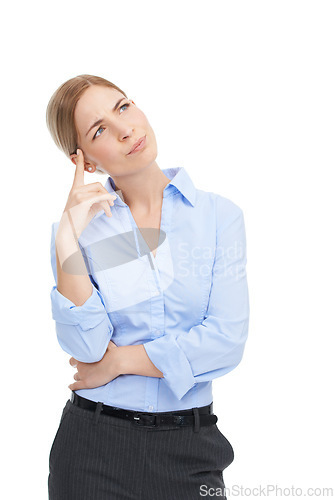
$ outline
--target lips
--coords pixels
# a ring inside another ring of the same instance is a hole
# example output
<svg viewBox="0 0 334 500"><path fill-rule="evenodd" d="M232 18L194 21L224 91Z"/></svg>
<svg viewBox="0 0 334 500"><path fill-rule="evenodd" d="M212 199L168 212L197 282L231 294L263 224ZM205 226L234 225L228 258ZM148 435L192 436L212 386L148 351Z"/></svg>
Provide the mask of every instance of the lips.
<svg viewBox="0 0 334 500"><path fill-rule="evenodd" d="M132 148L128 154L131 154L135 152L140 150L145 144L146 140L146 136L144 136L134 143L134 144Z"/></svg>

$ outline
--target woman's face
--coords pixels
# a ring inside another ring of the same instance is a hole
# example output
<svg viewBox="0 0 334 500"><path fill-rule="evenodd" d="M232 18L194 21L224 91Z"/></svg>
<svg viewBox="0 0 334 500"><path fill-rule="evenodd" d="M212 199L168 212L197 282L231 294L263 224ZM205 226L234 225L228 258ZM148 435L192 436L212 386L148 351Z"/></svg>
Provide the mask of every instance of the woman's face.
<svg viewBox="0 0 334 500"><path fill-rule="evenodd" d="M124 97L122 93L110 87L94 85L86 89L76 105L74 116L76 127L78 131L78 147L83 151L86 162L101 168L107 173L112 176L132 174L141 168L145 168L155 160L157 155L157 147L155 135L144 113L130 100ZM135 142L146 135L146 142L145 147L131 155L128 155ZM98 120L102 121L97 124L93 124Z"/></svg>

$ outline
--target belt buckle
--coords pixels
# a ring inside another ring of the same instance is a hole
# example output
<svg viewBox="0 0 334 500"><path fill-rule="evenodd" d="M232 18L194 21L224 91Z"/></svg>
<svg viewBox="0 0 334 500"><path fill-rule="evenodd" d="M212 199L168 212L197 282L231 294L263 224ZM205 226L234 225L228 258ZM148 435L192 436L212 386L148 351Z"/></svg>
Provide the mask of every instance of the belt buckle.
<svg viewBox="0 0 334 500"><path fill-rule="evenodd" d="M146 413L142 413L136 412L134 415L133 420L134 424L139 426L143 426L149 428L153 428L157 426L157 415ZM151 419L150 424L146 422L150 421L147 419ZM153 418L153 423L151 423L152 421L152 416Z"/></svg>

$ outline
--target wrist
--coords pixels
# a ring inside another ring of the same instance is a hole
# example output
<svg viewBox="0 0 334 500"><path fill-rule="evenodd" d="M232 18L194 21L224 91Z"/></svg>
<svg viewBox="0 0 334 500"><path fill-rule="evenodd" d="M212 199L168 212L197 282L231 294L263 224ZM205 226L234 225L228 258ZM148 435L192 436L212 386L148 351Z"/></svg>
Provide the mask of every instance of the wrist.
<svg viewBox="0 0 334 500"><path fill-rule="evenodd" d="M67 214L64 213L59 223L58 229L55 235L55 240L56 246L62 249L66 249L66 251L69 255L73 252L75 252L80 248L77 240L75 236Z"/></svg>
<svg viewBox="0 0 334 500"><path fill-rule="evenodd" d="M118 362L117 360L119 373L120 375L130 374L162 378L163 374L151 361L147 354L143 344L136 344L138 345L119 346L118 349Z"/></svg>
<svg viewBox="0 0 334 500"><path fill-rule="evenodd" d="M126 356L126 347L128 346L118 346L114 353L115 354L114 359L115 366L117 371L119 375L123 375L128 373L127 359Z"/></svg>
<svg viewBox="0 0 334 500"><path fill-rule="evenodd" d="M68 274L79 275L87 275L87 268L78 242L73 233L72 227L66 214L62 216L55 238L55 246L60 268Z"/></svg>
<svg viewBox="0 0 334 500"><path fill-rule="evenodd" d="M57 234L61 235L64 234L67 238L70 234L75 240L72 226L69 216L69 212L68 211L64 211L59 222L59 224Z"/></svg>
<svg viewBox="0 0 334 500"><path fill-rule="evenodd" d="M117 346L111 341L110 341L107 348L107 353L106 353L109 359L109 361L108 365L110 366L110 370L113 375L116 373L114 372L116 372L118 376L124 374L124 364L123 366L124 358L124 351L122 351L122 346Z"/></svg>

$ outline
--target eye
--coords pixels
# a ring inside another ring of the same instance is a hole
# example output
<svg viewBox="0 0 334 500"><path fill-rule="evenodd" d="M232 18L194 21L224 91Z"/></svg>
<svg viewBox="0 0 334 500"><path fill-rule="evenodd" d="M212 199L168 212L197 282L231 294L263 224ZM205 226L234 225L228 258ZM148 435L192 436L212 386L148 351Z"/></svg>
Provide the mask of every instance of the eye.
<svg viewBox="0 0 334 500"><path fill-rule="evenodd" d="M95 134L94 133L93 140L97 137L99 137L96 135L100 129L102 129L102 127L99 127Z"/></svg>
<svg viewBox="0 0 334 500"><path fill-rule="evenodd" d="M122 105L117 109L121 110L123 107L128 108L130 105L130 103L126 103ZM103 129L103 127L99 127L93 137L93 140L97 137L100 135L96 135L100 129Z"/></svg>
<svg viewBox="0 0 334 500"><path fill-rule="evenodd" d="M127 103L123 104L123 105L119 107L119 109L123 108L125 105L125 107L129 107L130 105L130 103Z"/></svg>

